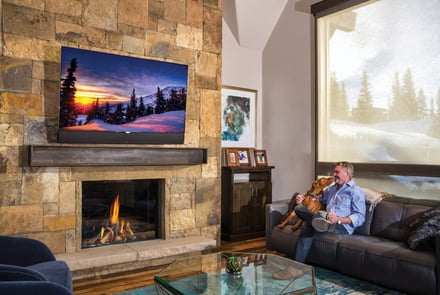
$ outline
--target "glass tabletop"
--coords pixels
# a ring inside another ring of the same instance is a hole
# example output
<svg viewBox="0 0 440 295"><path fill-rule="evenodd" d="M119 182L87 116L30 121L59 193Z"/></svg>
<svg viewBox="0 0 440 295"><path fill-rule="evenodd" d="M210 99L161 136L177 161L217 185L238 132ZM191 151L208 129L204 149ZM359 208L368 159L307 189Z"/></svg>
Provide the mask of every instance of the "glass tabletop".
<svg viewBox="0 0 440 295"><path fill-rule="evenodd" d="M313 267L295 261L275 254L232 252L220 252L216 253L179 258L168 266L155 276L155 284L158 294L183 294L187 295L198 294L238 294L242 295L253 294L317 294ZM241 271L232 272L227 269L227 259L232 256L238 257L242 265Z"/></svg>

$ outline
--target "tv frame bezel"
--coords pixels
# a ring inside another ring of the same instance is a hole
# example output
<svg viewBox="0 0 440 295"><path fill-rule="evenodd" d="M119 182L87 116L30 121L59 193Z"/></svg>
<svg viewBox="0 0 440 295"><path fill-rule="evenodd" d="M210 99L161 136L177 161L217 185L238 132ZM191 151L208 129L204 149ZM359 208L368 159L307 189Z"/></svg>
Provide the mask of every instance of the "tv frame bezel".
<svg viewBox="0 0 440 295"><path fill-rule="evenodd" d="M117 132L105 131L107 132L96 131L68 130L60 129L59 128L57 141L60 143L97 144L184 144L184 133L155 133L139 132L135 133Z"/></svg>

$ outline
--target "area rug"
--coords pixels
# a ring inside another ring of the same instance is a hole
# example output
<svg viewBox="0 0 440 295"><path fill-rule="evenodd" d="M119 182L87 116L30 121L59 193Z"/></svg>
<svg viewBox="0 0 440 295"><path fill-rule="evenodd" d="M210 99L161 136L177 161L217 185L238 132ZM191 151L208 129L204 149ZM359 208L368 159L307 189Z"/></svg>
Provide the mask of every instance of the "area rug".
<svg viewBox="0 0 440 295"><path fill-rule="evenodd" d="M387 289L380 286L375 285L371 283L360 280L331 271L326 269L315 267L315 275L317 283L318 291L318 295L365 295L379 295L383 294L392 295L403 295L406 293L403 293Z"/></svg>
<svg viewBox="0 0 440 295"><path fill-rule="evenodd" d="M388 289L360 280L331 271L323 268L315 267L315 276L319 295L392 295L406 295L403 293ZM156 294L156 290L154 286L150 286L114 294L117 295L137 295ZM248 295L247 293L242 295Z"/></svg>

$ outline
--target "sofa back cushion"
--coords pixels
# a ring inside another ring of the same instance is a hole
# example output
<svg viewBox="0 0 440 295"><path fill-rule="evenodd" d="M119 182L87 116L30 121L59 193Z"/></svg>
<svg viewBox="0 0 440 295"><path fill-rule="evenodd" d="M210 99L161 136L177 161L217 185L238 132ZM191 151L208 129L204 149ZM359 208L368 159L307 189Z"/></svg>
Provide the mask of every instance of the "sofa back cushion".
<svg viewBox="0 0 440 295"><path fill-rule="evenodd" d="M366 206L365 221L363 225L362 226L355 229L355 234L370 235L371 222L372 222L374 211L375 206L382 200L386 197L388 197L390 194L363 187L362 188L363 192L364 190L365 196Z"/></svg>
<svg viewBox="0 0 440 295"><path fill-rule="evenodd" d="M370 230L374 212L374 209L371 203L372 202L366 201L366 210L365 221L363 225L361 226L356 228L354 232L356 234L366 235L370 235Z"/></svg>
<svg viewBox="0 0 440 295"><path fill-rule="evenodd" d="M420 216L420 214L434 207L440 206L440 201L435 200L417 199L397 196L393 196L383 200L375 206L373 219L371 225L370 234L375 236L382 237L397 241L406 241L408 238L408 226Z"/></svg>

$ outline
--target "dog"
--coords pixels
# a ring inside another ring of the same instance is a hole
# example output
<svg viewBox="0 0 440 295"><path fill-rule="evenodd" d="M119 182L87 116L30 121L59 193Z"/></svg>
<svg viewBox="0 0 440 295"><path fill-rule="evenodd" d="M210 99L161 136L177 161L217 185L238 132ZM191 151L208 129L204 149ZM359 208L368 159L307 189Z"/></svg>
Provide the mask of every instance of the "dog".
<svg viewBox="0 0 440 295"><path fill-rule="evenodd" d="M318 179L313 182L311 187L304 196L305 196L305 200L301 203L313 212L318 213L318 211L325 209L321 202L317 199L322 196L324 189L331 185L334 181L334 177L323 177ZM294 194L289 203L289 209L285 216L282 220L278 227L283 228L293 220L296 216L294 209L296 205L296 197L298 193ZM292 225L292 230L298 230L302 225L303 220L297 217L297 221Z"/></svg>

